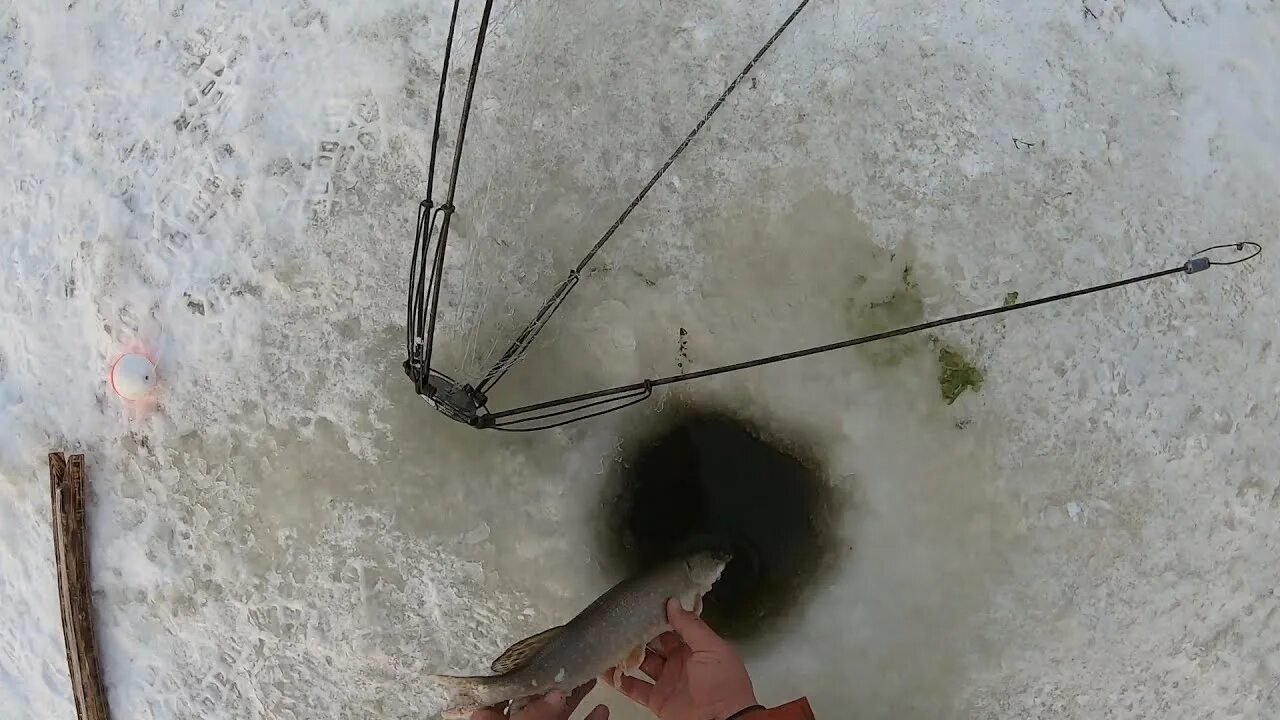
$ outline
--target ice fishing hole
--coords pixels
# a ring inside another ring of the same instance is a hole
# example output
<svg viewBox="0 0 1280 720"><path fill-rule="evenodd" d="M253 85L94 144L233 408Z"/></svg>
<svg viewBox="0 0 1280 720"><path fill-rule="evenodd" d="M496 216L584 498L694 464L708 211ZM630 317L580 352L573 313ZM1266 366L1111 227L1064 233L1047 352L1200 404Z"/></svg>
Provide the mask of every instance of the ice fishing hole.
<svg viewBox="0 0 1280 720"><path fill-rule="evenodd" d="M647 435L625 452L606 491L607 521L606 556L616 561L621 572L632 574L678 554L711 547L729 548L735 556L705 600L704 618L720 633L736 640L760 637L785 618L815 591L839 546L833 527L838 508L830 483L813 459L779 436L765 434L749 423L719 411L688 411Z"/></svg>

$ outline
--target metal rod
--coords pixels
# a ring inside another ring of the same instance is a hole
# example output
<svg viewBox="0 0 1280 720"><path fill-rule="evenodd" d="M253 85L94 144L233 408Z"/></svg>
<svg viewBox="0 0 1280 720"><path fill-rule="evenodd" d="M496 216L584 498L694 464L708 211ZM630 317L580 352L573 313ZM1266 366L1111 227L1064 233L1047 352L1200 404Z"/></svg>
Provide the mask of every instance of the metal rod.
<svg viewBox="0 0 1280 720"><path fill-rule="evenodd" d="M424 338L423 361L423 373L429 373L439 312L439 300L442 284L450 221L455 208L453 203L456 195L456 188L475 89L494 0L486 0L479 25L474 54L464 98L458 133L445 201L439 208L443 212L432 269L432 281L429 291L426 332Z"/></svg>
<svg viewBox="0 0 1280 720"><path fill-rule="evenodd" d="M806 7L810 0L801 0L789 15L728 85L699 121L618 217L580 261L575 268L546 301L521 333L479 382L477 389L486 393L504 376L509 368L523 356L537 335L542 330L576 285L579 277L596 255L609 241L653 188L757 64Z"/></svg>
<svg viewBox="0 0 1280 720"><path fill-rule="evenodd" d="M521 414L540 411L555 407L672 384L699 379L838 350L972 320L1033 307L1142 282L1178 273L1188 273L1188 264L1143 275L1005 306L1000 306L846 340L693 372L648 380L492 413L487 417L495 421Z"/></svg>

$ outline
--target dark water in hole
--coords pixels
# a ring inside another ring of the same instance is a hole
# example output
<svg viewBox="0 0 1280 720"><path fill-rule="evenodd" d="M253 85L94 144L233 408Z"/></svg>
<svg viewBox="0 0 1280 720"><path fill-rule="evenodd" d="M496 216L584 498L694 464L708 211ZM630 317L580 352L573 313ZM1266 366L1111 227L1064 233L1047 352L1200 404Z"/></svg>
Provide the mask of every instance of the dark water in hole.
<svg viewBox="0 0 1280 720"><path fill-rule="evenodd" d="M812 460L769 440L746 424L724 413L692 412L663 427L626 453L606 502L611 511L607 550L630 575L676 554L711 547L730 547L735 557L705 600L704 618L719 632L733 639L754 638L785 617L818 583L837 547L833 529L837 510L829 483Z"/></svg>

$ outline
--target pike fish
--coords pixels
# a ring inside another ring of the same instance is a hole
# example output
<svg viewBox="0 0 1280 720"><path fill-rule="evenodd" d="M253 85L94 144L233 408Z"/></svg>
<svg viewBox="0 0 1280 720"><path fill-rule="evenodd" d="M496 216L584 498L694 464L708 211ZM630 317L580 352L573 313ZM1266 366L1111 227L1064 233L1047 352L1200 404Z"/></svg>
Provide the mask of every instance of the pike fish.
<svg viewBox="0 0 1280 720"><path fill-rule="evenodd" d="M686 610L693 610L697 602L713 585L732 556L719 552L701 552L674 559L648 572L623 581L611 588L566 624L542 632L515 643L491 663L492 676L432 676L438 682L451 690L450 708L445 717L464 717L475 709L508 701L519 704L523 699L557 690L566 692L594 678L610 667L620 666L630 670L639 666L646 643L669 629L665 608L667 598L676 598Z"/></svg>

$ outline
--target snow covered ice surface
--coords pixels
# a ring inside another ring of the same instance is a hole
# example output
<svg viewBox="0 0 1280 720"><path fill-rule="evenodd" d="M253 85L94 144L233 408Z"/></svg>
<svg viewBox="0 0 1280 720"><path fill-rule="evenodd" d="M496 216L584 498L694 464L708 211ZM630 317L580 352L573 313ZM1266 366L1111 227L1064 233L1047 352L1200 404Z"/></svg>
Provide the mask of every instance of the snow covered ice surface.
<svg viewBox="0 0 1280 720"><path fill-rule="evenodd" d="M426 671L481 669L507 642L564 619L613 581L596 548L601 486L622 437L685 402L707 402L806 433L849 502L838 573L779 633L745 648L764 700L809 694L821 718L1260 718L1280 716L1280 476L1277 228L1280 224L1280 7L1268 0L1109 0L961 3L815 0L614 240L532 353L498 390L499 406L675 371L681 327L691 369L846 336L857 324L858 304L910 266L929 317L990 306L1013 290L1027 298L1178 264L1194 249L1222 241L1273 242L1254 264L1143 285L941 333L985 372L985 386L948 407L938 395L936 359L926 351L890 363L856 350L686 386L626 414L559 431L511 438L451 425L415 396L401 372L403 289L449 7L443 1L17 0L0 8L0 174L0 718L72 718L52 565L45 453L54 448L88 452L95 588L107 689L118 718L428 718L442 706ZM441 364L473 377L586 249L783 17L790 2L498 2L468 142L444 312ZM153 404L125 407L105 383L111 360L133 342L156 352L163 385ZM465 3L464 37L474 39L479 1Z"/></svg>

